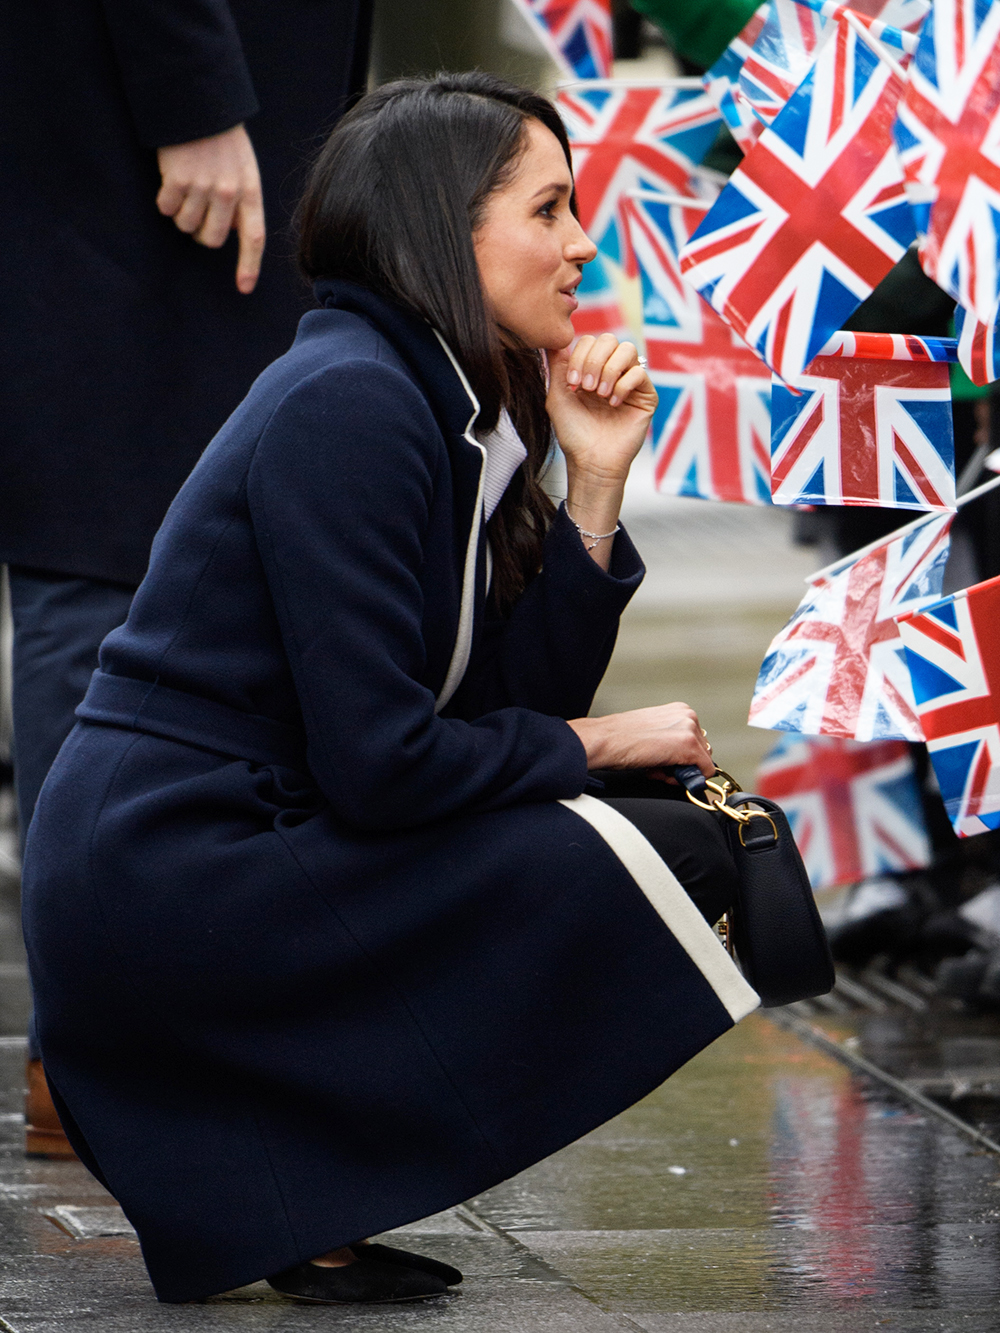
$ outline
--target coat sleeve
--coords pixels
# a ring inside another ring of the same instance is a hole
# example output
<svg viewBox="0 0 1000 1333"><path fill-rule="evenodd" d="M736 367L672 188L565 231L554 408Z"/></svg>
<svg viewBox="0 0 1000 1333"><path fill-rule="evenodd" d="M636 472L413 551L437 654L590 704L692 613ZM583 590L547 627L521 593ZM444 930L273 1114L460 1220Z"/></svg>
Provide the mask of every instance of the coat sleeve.
<svg viewBox="0 0 1000 1333"><path fill-rule="evenodd" d="M394 367L361 361L320 371L285 398L261 436L247 482L252 519L305 720L310 768L336 814L354 826L370 830L409 828L459 813L580 795L587 781L585 750L564 721L522 707L503 708L471 721L436 716L434 694L423 682L427 666L423 634L424 598L419 577L433 517L432 508L450 462L434 418L416 387Z"/></svg>
<svg viewBox="0 0 1000 1333"><path fill-rule="evenodd" d="M644 577L645 567L624 529L615 538L609 570L605 572L589 555L562 505L544 543L542 570L522 594L508 620L487 622L482 638L476 645L466 675L446 712L469 717L511 705L529 708L568 719L587 715L616 643L620 615Z"/></svg>
<svg viewBox="0 0 1000 1333"><path fill-rule="evenodd" d="M100 0L126 95L140 141L153 149L218 134L244 121L259 109L237 30L227 0Z"/></svg>

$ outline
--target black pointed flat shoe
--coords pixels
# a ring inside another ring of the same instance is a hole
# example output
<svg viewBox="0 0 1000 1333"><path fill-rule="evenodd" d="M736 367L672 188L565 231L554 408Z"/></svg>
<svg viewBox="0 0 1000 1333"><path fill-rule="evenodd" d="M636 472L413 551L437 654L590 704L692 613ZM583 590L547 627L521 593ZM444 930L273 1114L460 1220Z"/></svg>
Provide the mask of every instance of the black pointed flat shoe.
<svg viewBox="0 0 1000 1333"><path fill-rule="evenodd" d="M378 1243L354 1244L349 1247L358 1258L371 1258L387 1263L400 1265L430 1274L442 1280L448 1286L459 1285L463 1280L463 1275L458 1269L437 1260Z"/></svg>
<svg viewBox="0 0 1000 1333"><path fill-rule="evenodd" d="M340 1305L357 1303L376 1304L424 1300L447 1294L447 1286L441 1279L428 1273L394 1263L383 1262L366 1256L352 1264L338 1267L323 1267L307 1261L267 1278L268 1285L280 1293L303 1302Z"/></svg>

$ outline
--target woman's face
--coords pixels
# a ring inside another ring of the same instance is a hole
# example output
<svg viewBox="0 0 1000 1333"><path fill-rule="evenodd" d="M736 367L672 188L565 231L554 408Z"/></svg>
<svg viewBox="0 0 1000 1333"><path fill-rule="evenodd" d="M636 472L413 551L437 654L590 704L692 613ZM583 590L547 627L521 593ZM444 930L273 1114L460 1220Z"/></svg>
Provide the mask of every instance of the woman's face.
<svg viewBox="0 0 1000 1333"><path fill-rule="evenodd" d="M563 151L554 134L534 118L527 122L526 145L512 179L488 199L482 223L473 238L484 294L495 321L530 347L556 351L568 345L575 335L570 316L577 306L575 291L582 277L582 265L595 257L596 249L571 211L572 178Z"/></svg>

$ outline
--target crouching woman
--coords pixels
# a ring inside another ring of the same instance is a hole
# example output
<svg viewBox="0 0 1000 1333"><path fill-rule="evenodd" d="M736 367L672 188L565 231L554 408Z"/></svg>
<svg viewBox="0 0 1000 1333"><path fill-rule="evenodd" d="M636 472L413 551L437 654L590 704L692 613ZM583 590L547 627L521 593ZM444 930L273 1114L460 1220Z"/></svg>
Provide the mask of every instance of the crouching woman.
<svg viewBox="0 0 1000 1333"><path fill-rule="evenodd" d="M441 1293L461 1275L436 1261L364 1243L366 1237L450 1206L518 1172L636 1102L757 1003L710 928L734 896L735 870L716 820L642 775L677 763L714 767L695 712L681 703L594 719L586 715L644 567L617 519L626 477L657 400L634 348L609 336L572 343L575 289L594 249L576 220L568 141L554 108L544 99L478 73L383 86L340 122L318 160L301 211L301 259L319 298L288 353L266 371L210 446L169 512L127 623L107 639L78 723L49 776L31 829L25 869L25 921L44 1062L71 1142L133 1221L158 1297L183 1302L266 1277L286 1295L330 1303L418 1299ZM554 428L567 459L567 500L555 510L540 486Z"/></svg>

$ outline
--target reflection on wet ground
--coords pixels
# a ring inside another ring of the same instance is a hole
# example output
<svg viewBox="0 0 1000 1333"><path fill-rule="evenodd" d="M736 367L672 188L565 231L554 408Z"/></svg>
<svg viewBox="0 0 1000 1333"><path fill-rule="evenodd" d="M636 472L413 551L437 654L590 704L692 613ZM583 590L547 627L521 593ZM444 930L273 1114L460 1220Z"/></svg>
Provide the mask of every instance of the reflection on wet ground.
<svg viewBox="0 0 1000 1333"><path fill-rule="evenodd" d="M919 1309L991 1312L997 1306L1000 1161L964 1142L939 1122L893 1099L757 1015L703 1054L656 1094L608 1126L475 1203L475 1208L580 1283L604 1308L636 1315L685 1311L880 1311Z"/></svg>

